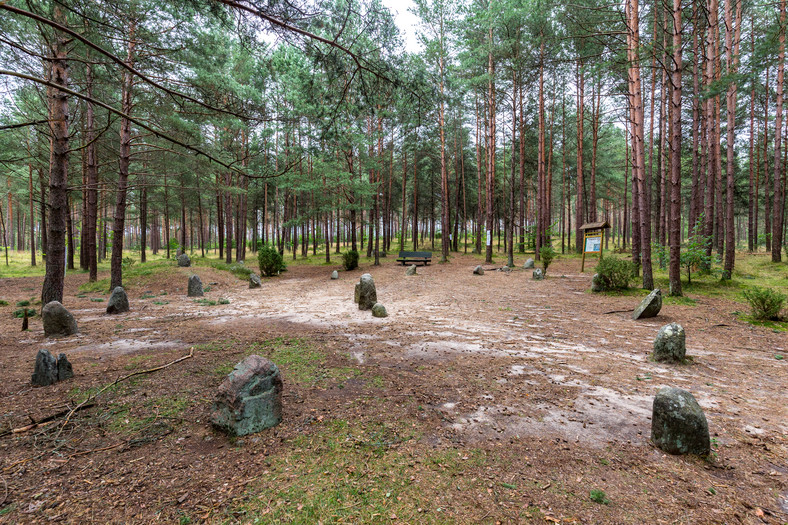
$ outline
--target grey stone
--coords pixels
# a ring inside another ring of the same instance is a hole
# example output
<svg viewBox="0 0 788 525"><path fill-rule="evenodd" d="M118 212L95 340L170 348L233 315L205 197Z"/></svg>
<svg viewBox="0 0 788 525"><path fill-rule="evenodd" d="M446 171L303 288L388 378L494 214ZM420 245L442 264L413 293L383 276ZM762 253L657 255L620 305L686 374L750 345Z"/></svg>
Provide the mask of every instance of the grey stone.
<svg viewBox="0 0 788 525"><path fill-rule="evenodd" d="M355 303L359 303L360 297L360 291L361 287L360 283L356 283L355 287L354 296L354 301Z"/></svg>
<svg viewBox="0 0 788 525"><path fill-rule="evenodd" d="M534 259L530 258L528 259L527 259L524 265L524 269L532 269L535 267L535 263Z"/></svg>
<svg viewBox="0 0 788 525"><path fill-rule="evenodd" d="M179 267L190 267L191 263L190 259L188 255L184 253L182 253L178 255L177 259L177 263Z"/></svg>
<svg viewBox="0 0 788 525"><path fill-rule="evenodd" d="M708 455L710 451L710 439L707 420L701 408L691 393L681 389L672 387L663 387L656 395L653 404L651 441L660 449L671 454L685 454Z"/></svg>
<svg viewBox="0 0 788 525"><path fill-rule="evenodd" d="M660 289L655 289L646 297L634 311L632 317L633 320L644 318L649 318L657 316L661 309L662 305L662 295Z"/></svg>
<svg viewBox="0 0 788 525"><path fill-rule="evenodd" d="M512 268L508 266L504 266L499 270L505 273L510 273L512 270Z"/></svg>
<svg viewBox="0 0 788 525"><path fill-rule="evenodd" d="M531 277L535 280L543 280L544 278L544 273L542 269L540 268L536 268L533 272Z"/></svg>
<svg viewBox="0 0 788 525"><path fill-rule="evenodd" d="M372 308L372 315L375 317L387 317L388 315L385 306L380 303L375 303Z"/></svg>
<svg viewBox="0 0 788 525"><path fill-rule="evenodd" d="M484 275L484 270L482 266L480 265L478 265L478 266L474 268L473 273L475 275Z"/></svg>
<svg viewBox="0 0 788 525"><path fill-rule="evenodd" d="M201 297L204 295L202 283L200 278L196 275L190 275L188 282L187 297Z"/></svg>
<svg viewBox="0 0 788 525"><path fill-rule="evenodd" d="M47 337L52 337L69 336L78 333L77 323L72 315L59 301L53 301L42 307L42 318L45 335Z"/></svg>
<svg viewBox="0 0 788 525"><path fill-rule="evenodd" d="M70 378L74 376L72 365L68 360L66 354L60 353L57 360L57 380L62 381Z"/></svg>
<svg viewBox="0 0 788 525"><path fill-rule="evenodd" d="M412 265L408 267L405 274L406 276L410 276L417 275L417 269L416 265Z"/></svg>
<svg viewBox="0 0 788 525"><path fill-rule="evenodd" d="M278 367L272 362L258 355L250 355L236 366L219 387L210 417L212 424L232 435L241 436L260 431L278 425L282 419L282 380Z"/></svg>
<svg viewBox="0 0 788 525"><path fill-rule="evenodd" d="M107 314L117 314L129 311L129 304L128 297L125 291L122 287L118 286L113 291L109 299L106 311Z"/></svg>
<svg viewBox="0 0 788 525"><path fill-rule="evenodd" d="M365 274L361 276L359 287L359 309L364 310L368 310L372 308L377 301L376 289L373 278L370 274Z"/></svg>
<svg viewBox="0 0 788 525"><path fill-rule="evenodd" d="M339 277L338 272L339 271L335 270L331 273L331 279L334 280L338 279Z"/></svg>
<svg viewBox="0 0 788 525"><path fill-rule="evenodd" d="M37 354L34 371L31 378L32 384L40 386L47 386L55 383L58 379L58 373L57 362L55 358L48 350L40 349Z"/></svg>
<svg viewBox="0 0 788 525"><path fill-rule="evenodd" d="M249 288L252 289L260 288L262 284L261 281L260 277L254 273L249 274Z"/></svg>
<svg viewBox="0 0 788 525"><path fill-rule="evenodd" d="M654 342L653 351L653 357L655 361L662 362L681 362L685 359L686 351L686 339L685 332L682 326L676 323L671 323L664 326L660 329Z"/></svg>
<svg viewBox="0 0 788 525"><path fill-rule="evenodd" d="M600 274L594 274L593 278L592 279L591 291L596 293L604 291L604 286L601 281L599 275Z"/></svg>

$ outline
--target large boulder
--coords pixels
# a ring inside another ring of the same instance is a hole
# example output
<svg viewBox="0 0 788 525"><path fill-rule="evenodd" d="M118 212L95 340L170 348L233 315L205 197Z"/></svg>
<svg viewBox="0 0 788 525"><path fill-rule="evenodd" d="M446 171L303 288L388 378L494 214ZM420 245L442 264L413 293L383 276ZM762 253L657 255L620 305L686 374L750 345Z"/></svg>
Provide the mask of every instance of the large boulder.
<svg viewBox="0 0 788 525"><path fill-rule="evenodd" d="M128 297L125 291L122 287L118 286L113 291L108 302L106 313L109 314L117 314L129 311L129 304Z"/></svg>
<svg viewBox="0 0 788 525"><path fill-rule="evenodd" d="M685 332L682 326L676 323L671 323L662 327L659 331L653 345L653 357L655 361L662 362L683 362L686 354L686 339Z"/></svg>
<svg viewBox="0 0 788 525"><path fill-rule="evenodd" d="M57 380L62 381L70 378L74 376L72 365L68 360L65 353L59 353L57 361Z"/></svg>
<svg viewBox="0 0 788 525"><path fill-rule="evenodd" d="M681 389L672 387L663 387L656 395L653 404L651 441L660 449L671 454L685 454L708 455L710 451L710 439L707 420L701 408L691 393Z"/></svg>
<svg viewBox="0 0 788 525"><path fill-rule="evenodd" d="M662 305L662 295L660 289L655 289L646 297L643 300L640 304L634 311L632 317L633 320L644 318L649 318L657 316L661 309Z"/></svg>
<svg viewBox="0 0 788 525"><path fill-rule="evenodd" d="M177 263L179 267L190 267L191 263L190 259L188 255L184 253L181 253L177 258Z"/></svg>
<svg viewBox="0 0 788 525"><path fill-rule="evenodd" d="M383 318L388 316L385 306L380 303L375 303L377 304L374 304L371 310L372 311L372 315L375 317Z"/></svg>
<svg viewBox="0 0 788 525"><path fill-rule="evenodd" d="M524 265L524 269L532 269L535 267L535 263L534 259L530 258L528 258L525 263Z"/></svg>
<svg viewBox="0 0 788 525"><path fill-rule="evenodd" d="M187 297L200 297L204 296L203 288L201 280L198 275L191 275L188 280Z"/></svg>
<svg viewBox="0 0 788 525"><path fill-rule="evenodd" d="M34 371L31 378L32 385L43 386L47 386L55 383L58 379L58 373L57 362L54 356L46 349L40 349L37 354Z"/></svg>
<svg viewBox="0 0 788 525"><path fill-rule="evenodd" d="M260 277L254 273L249 274L249 288L252 289L260 288L262 284Z"/></svg>
<svg viewBox="0 0 788 525"><path fill-rule="evenodd" d="M77 324L72 314L58 301L52 301L43 307L41 313L45 335L47 337L54 337L69 336L78 333L78 329Z"/></svg>
<svg viewBox="0 0 788 525"><path fill-rule="evenodd" d="M282 421L282 380L278 367L272 362L258 355L251 355L236 365L219 387L210 417L212 424L232 435L241 436L260 431L275 426Z"/></svg>
<svg viewBox="0 0 788 525"><path fill-rule="evenodd" d="M474 268L473 273L475 275L484 275L484 270L482 266L480 265L479 265Z"/></svg>
<svg viewBox="0 0 788 525"><path fill-rule="evenodd" d="M337 280L339 277L339 275L337 270L333 270L330 278L333 280Z"/></svg>
<svg viewBox="0 0 788 525"><path fill-rule="evenodd" d="M359 309L364 310L370 310L377 302L376 290L373 278L370 274L365 274L361 276L359 287Z"/></svg>
<svg viewBox="0 0 788 525"><path fill-rule="evenodd" d="M418 275L417 274L417 267L414 263L414 265L410 265L406 271L405 275L408 276Z"/></svg>
<svg viewBox="0 0 788 525"><path fill-rule="evenodd" d="M537 268L533 270L532 276L533 280L543 280L544 278L544 273L542 269L541 268Z"/></svg>

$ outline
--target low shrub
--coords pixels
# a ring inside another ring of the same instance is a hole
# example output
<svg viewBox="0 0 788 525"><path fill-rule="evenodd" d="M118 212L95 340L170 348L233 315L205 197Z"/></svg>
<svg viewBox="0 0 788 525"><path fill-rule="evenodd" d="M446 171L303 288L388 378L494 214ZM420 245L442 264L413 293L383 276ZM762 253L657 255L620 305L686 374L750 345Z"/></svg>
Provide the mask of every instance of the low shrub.
<svg viewBox="0 0 788 525"><path fill-rule="evenodd" d="M540 258L542 262L543 266L544 273L546 274L549 266L556 257L556 253L552 246L548 244L540 248Z"/></svg>
<svg viewBox="0 0 788 525"><path fill-rule="evenodd" d="M275 276L287 269L282 256L274 247L267 245L261 247L258 253L258 261L261 274L268 277Z"/></svg>
<svg viewBox="0 0 788 525"><path fill-rule="evenodd" d="M347 271L351 271L358 268L359 258L359 252L356 250L351 250L342 254L343 267Z"/></svg>
<svg viewBox="0 0 788 525"><path fill-rule="evenodd" d="M606 257L601 259L595 270L597 274L597 284L604 290L625 289L629 287L629 282L632 278L634 274L634 266L632 262L622 259L614 257Z"/></svg>
<svg viewBox="0 0 788 525"><path fill-rule="evenodd" d="M786 300L786 296L783 294L774 290L766 288L755 287L750 290L744 291L743 293L752 310L752 316L758 320L779 320L780 312Z"/></svg>

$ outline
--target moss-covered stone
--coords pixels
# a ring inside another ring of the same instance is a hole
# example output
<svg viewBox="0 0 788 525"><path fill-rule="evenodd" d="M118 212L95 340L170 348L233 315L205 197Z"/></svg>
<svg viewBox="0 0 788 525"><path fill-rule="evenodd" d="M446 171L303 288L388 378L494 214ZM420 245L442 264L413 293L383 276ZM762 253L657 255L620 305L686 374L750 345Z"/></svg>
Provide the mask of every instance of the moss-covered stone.
<svg viewBox="0 0 788 525"><path fill-rule="evenodd" d="M671 454L685 454L708 455L710 451L710 439L707 420L701 408L691 393L681 389L672 387L663 387L656 395L653 404L651 441L660 449Z"/></svg>

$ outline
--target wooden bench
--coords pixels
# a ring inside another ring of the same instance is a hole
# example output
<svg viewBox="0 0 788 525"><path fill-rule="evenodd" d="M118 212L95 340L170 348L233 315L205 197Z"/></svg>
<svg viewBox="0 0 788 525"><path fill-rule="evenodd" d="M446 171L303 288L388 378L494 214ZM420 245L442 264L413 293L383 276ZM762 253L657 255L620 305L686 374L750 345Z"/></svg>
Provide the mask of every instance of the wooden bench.
<svg viewBox="0 0 788 525"><path fill-rule="evenodd" d="M407 263L422 263L426 266L431 260L432 256L432 252L408 251L400 251L396 262L401 262L403 266Z"/></svg>

